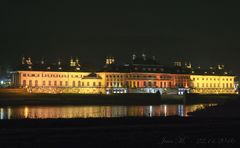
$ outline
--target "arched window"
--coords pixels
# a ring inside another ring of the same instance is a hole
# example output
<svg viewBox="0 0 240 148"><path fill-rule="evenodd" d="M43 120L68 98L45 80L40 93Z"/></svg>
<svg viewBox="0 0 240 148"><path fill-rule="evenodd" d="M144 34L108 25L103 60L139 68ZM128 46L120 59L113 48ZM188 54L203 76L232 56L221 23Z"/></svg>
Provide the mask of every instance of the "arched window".
<svg viewBox="0 0 240 148"><path fill-rule="evenodd" d="M46 82L44 80L42 85L45 86L46 86Z"/></svg>
<svg viewBox="0 0 240 148"><path fill-rule="evenodd" d="M23 87L27 86L26 85L26 80L23 80Z"/></svg>
<svg viewBox="0 0 240 148"><path fill-rule="evenodd" d="M32 80L29 80L29 86L32 87Z"/></svg>
<svg viewBox="0 0 240 148"><path fill-rule="evenodd" d="M152 85L152 83L150 82L148 82L148 86L151 87Z"/></svg>
<svg viewBox="0 0 240 148"><path fill-rule="evenodd" d="M35 80L35 87L38 87L38 80Z"/></svg>
<svg viewBox="0 0 240 148"><path fill-rule="evenodd" d="M73 81L72 84L73 87L75 87L75 81Z"/></svg>
<svg viewBox="0 0 240 148"><path fill-rule="evenodd" d="M144 87L147 87L146 81L144 81Z"/></svg>

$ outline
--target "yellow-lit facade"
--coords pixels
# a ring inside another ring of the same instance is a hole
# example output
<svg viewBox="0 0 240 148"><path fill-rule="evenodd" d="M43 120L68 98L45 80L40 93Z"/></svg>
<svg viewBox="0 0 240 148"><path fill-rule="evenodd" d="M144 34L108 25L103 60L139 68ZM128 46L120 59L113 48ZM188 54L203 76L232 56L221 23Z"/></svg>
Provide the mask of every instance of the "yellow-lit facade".
<svg viewBox="0 0 240 148"><path fill-rule="evenodd" d="M16 71L12 78L14 88L15 87L20 87L25 89L29 92L36 93L66 93L97 94L104 93L103 84L104 84L101 77L86 77L91 73L89 72L63 72L43 71Z"/></svg>
<svg viewBox="0 0 240 148"><path fill-rule="evenodd" d="M32 93L70 93L93 94L99 94L122 93L155 93L158 91L161 93L169 92L179 87L185 88L189 89L189 75L183 74L154 73L138 72L99 72L91 76L91 72L73 72L35 71L17 71L14 73L12 78L13 86L23 88Z"/></svg>
<svg viewBox="0 0 240 148"><path fill-rule="evenodd" d="M32 71L28 70L26 71L17 71L14 73L12 78L13 86L23 88L32 93L69 93L92 94L100 94L123 93L156 93L158 90L162 95L162 93L171 94L183 94L186 90L192 93L207 94L231 94L235 93L234 84L234 76L225 76L223 75L219 76L215 75L199 75L181 74L159 73L135 72L98 72L92 75L92 73L88 72L71 72L49 71Z"/></svg>
<svg viewBox="0 0 240 148"><path fill-rule="evenodd" d="M191 75L190 77L191 87L192 87L191 91L192 93L209 94L231 94L235 93L234 84L234 80L235 76L226 76L208 75Z"/></svg>

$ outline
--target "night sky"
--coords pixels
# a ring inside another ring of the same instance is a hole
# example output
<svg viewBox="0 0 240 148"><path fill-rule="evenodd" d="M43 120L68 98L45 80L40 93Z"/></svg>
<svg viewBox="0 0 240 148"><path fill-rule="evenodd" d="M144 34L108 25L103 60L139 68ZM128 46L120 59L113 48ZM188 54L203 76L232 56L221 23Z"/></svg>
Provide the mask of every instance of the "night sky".
<svg viewBox="0 0 240 148"><path fill-rule="evenodd" d="M195 65L210 66L217 64L223 64L237 72L240 72L240 65L239 61L240 49L240 13L238 4L227 1L221 2L217 1L210 3L210 1L184 1L179 0L173 1L168 0L155 2L137 0L129 2L118 1L90 1L86 2L78 1L28 1L20 0L16 1L6 0L0 4L1 13L0 34L1 45L0 64L4 65L9 64L13 65L19 62L22 55L31 56L35 59L39 60L43 57L51 61L57 60L58 58L65 59L78 56L81 62L100 66L104 64L104 60L107 55L112 55L116 57L117 61L122 62L130 61L133 52L140 54L144 51L148 55L155 55L160 63L169 64L178 59L190 61Z"/></svg>

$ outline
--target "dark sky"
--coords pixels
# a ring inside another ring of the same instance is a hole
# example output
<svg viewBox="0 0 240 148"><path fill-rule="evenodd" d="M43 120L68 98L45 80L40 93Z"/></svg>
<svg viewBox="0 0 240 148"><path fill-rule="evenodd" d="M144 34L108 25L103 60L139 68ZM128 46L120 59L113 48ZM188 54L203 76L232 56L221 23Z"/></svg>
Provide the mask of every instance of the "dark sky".
<svg viewBox="0 0 240 148"><path fill-rule="evenodd" d="M216 1L185 1L178 0L174 1L169 0L153 2L148 0L144 1L139 0L126 3L122 1L90 1L86 2L78 1L42 1L6 0L0 4L1 17L0 36L1 41L0 48L1 49L0 60L0 64L13 64L17 62L22 55L31 56L35 59L40 59L44 57L50 60L54 60L59 58L66 59L72 56L79 56L80 61L98 65L102 65L106 56L111 55L115 56L118 61L124 62L129 60L133 52L140 54L145 48L146 54L155 55L160 63L170 63L177 59L182 59L187 61L191 61L194 65L211 66L219 63L224 64L240 73L239 54L240 56L240 12L238 4L227 1L223 3Z"/></svg>

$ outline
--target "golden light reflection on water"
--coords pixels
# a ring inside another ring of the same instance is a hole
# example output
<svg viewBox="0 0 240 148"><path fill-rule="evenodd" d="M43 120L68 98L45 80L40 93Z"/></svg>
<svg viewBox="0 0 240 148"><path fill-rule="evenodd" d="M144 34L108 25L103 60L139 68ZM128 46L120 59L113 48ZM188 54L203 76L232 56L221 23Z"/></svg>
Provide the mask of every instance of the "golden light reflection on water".
<svg viewBox="0 0 240 148"><path fill-rule="evenodd" d="M28 116L29 112L28 107L24 107L24 118L28 118Z"/></svg>
<svg viewBox="0 0 240 148"><path fill-rule="evenodd" d="M133 117L140 116L144 117L163 116L172 116L176 115L181 116L188 116L187 113L192 112L199 109L203 109L207 106L211 106L215 104L207 105L202 104L198 105L186 105L188 106L180 105L169 105L147 106L32 106L14 107L0 108L0 119L14 119L29 118L34 119L57 118L88 118L119 117Z"/></svg>

